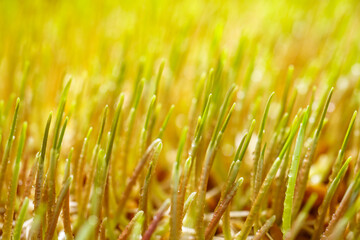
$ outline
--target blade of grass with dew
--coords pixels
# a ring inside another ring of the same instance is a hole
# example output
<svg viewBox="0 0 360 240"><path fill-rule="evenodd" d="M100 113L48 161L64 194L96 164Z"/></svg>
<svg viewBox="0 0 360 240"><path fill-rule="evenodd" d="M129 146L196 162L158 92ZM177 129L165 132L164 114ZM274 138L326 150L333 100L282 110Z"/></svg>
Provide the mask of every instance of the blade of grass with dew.
<svg viewBox="0 0 360 240"><path fill-rule="evenodd" d="M299 167L302 148L305 139L306 127L308 122L309 116L309 106L304 114L302 123L301 123L299 132L296 140L294 153L292 158L291 165L289 171L286 193L285 194L284 207L282 219L282 231L284 235L291 228L292 222L291 218L292 216L293 196L294 198L295 186Z"/></svg>
<svg viewBox="0 0 360 240"><path fill-rule="evenodd" d="M193 216L189 210L189 209L192 205L196 203L196 199L198 194L197 192L192 192L188 197L185 202L183 206L183 215L181 216L181 220L182 226L193 225L189 223L191 223L194 221L194 217ZM180 234L179 238L181 239L181 236L182 232L180 232Z"/></svg>
<svg viewBox="0 0 360 240"><path fill-rule="evenodd" d="M119 234L118 240L124 240L129 239L132 232L132 230L136 222L139 222L139 218L143 218L143 211L138 211L125 228L120 235Z"/></svg>
<svg viewBox="0 0 360 240"><path fill-rule="evenodd" d="M221 199L223 199L232 186L238 174L240 167L240 166L242 159L235 160L239 157L235 153L235 157L231 165L229 170L228 177L226 185L225 190L222 191ZM224 239L228 240L232 239L230 225L230 208L226 208L225 213L224 211L222 222L223 220L223 224L222 226L224 234ZM238 147L237 152L240 153L240 151L244 146L248 133L246 133L242 138ZM251 128L250 126L250 130L254 128Z"/></svg>
<svg viewBox="0 0 360 240"><path fill-rule="evenodd" d="M269 230L272 226L274 223L276 219L276 216L274 215L268 219L262 227L258 230L253 239L254 240L261 240Z"/></svg>
<svg viewBox="0 0 360 240"><path fill-rule="evenodd" d="M13 240L20 240L22 228L25 220L25 216L28 209L29 202L29 198L27 197L26 196L23 203L16 221L14 229Z"/></svg>
<svg viewBox="0 0 360 240"><path fill-rule="evenodd" d="M143 211L144 213L144 224L143 229L146 230L148 226L149 222L150 209L149 208L149 194L150 182L153 174L155 162L151 161L149 164L148 170L143 184L142 187L140 194L139 209Z"/></svg>
<svg viewBox="0 0 360 240"><path fill-rule="evenodd" d="M335 193L339 184L345 173L351 160L350 156L343 165L337 175L334 179L330 184L327 190L326 194L322 203L318 211L318 215L316 220L314 232L312 236L312 240L319 239L323 231L324 226L324 222L327 211L333 196Z"/></svg>
<svg viewBox="0 0 360 240"><path fill-rule="evenodd" d="M89 139L93 129L94 128L90 127L83 141L83 144L81 150L80 155L77 161L77 166L76 170L74 167L75 176L74 177L74 184L76 185L75 189L76 193L75 196L77 201L79 205L83 205L83 201L82 197L83 195L81 190L83 189L84 175L84 171L88 150L88 145Z"/></svg>
<svg viewBox="0 0 360 240"><path fill-rule="evenodd" d="M273 208L274 213L276 216L276 222L279 226L281 224L284 206L285 194L287 185L283 183L288 181L288 177L287 172L290 166L289 167L290 158L291 146L286 153L284 159L281 164L280 167L279 172L276 176L274 182L275 180L274 187L274 191L272 195L273 203L274 207Z"/></svg>
<svg viewBox="0 0 360 240"><path fill-rule="evenodd" d="M165 61L166 60L162 59L160 64L159 67L159 68L156 78L155 86L153 95L158 96L159 88L160 84L160 80L161 80L165 65Z"/></svg>
<svg viewBox="0 0 360 240"><path fill-rule="evenodd" d="M223 214L228 207L236 192L239 187L242 183L244 178L240 178L240 179L235 182L237 183L234 183L232 188L228 191L219 205L219 207L214 213L213 217L207 227L205 231L205 239L208 240L212 239L214 235L216 230L216 226L217 226Z"/></svg>
<svg viewBox="0 0 360 240"><path fill-rule="evenodd" d="M13 219L14 211L16 200L16 192L18 184L19 175L20 169L20 163L22 156L25 142L27 127L27 123L25 122L22 127L18 148L15 164L13 168L12 177L12 178L8 194L8 200L6 206L4 221L2 239L5 240L10 240L11 238L11 231Z"/></svg>
<svg viewBox="0 0 360 240"><path fill-rule="evenodd" d="M114 117L112 123L108 144L106 150L105 158L106 170L106 176L107 174L108 168L110 163L112 151L114 143L115 135L116 137L116 132L118 124L120 118L120 114L121 114L124 101L124 94L120 94L119 101L116 108Z"/></svg>
<svg viewBox="0 0 360 240"><path fill-rule="evenodd" d="M91 198L91 202L90 215L96 216L94 217L100 216L101 205L100 204L100 199L102 195L103 191L103 178L106 166L105 161L105 152L103 149L99 149L98 158L97 162L96 169L93 186L92 187L93 189Z"/></svg>
<svg viewBox="0 0 360 240"><path fill-rule="evenodd" d="M280 224L282 219L284 204L286 188L286 184L283 183L288 181L287 171L290 166L289 167L290 157L290 153L292 149L292 146L290 145L285 154L282 162L280 165L279 172L276 176L274 180L274 191L272 194L273 213L276 215L276 222L279 226ZM284 138L286 141L286 137L292 132L287 131L287 134L285 130L285 129L280 130L280 135L284 135L284 137L279 137L279 141L277 142L278 148L282 146L283 146L283 140L280 139ZM259 222L259 215L257 215L257 219L255 221L255 228L256 232L260 227ZM302 111L300 108L299 113L303 115ZM298 114L294 117L297 119ZM297 122L296 122L292 124L297 124ZM280 150L275 151L279 152Z"/></svg>
<svg viewBox="0 0 360 240"><path fill-rule="evenodd" d="M343 161L345 152L350 138L350 134L354 125L357 113L357 111L354 112L348 127L343 143L336 159L335 162L332 167L332 172L329 178L329 182L331 182L334 178L338 172L341 167L341 165ZM332 215L335 211L338 200L338 191L336 191L330 204L330 214Z"/></svg>
<svg viewBox="0 0 360 240"><path fill-rule="evenodd" d="M307 218L311 209L315 202L317 198L317 196L316 194L312 194L307 201L305 205L297 217L292 225L291 229L285 234L284 239L288 240L292 240L296 238L297 235L301 229L303 225L304 225Z"/></svg>
<svg viewBox="0 0 360 240"><path fill-rule="evenodd" d="M240 149L239 147L236 153L234 159L242 161L245 155L247 149L249 145L252 135L253 132L255 127L255 124L256 122L254 118L251 122L248 133L245 137L245 140L243 145Z"/></svg>
<svg viewBox="0 0 360 240"><path fill-rule="evenodd" d="M72 231L70 215L70 190L66 192L66 193L62 209L63 220L64 230L66 237L67 240L71 240L74 239ZM67 179L70 177L70 170L72 155L74 149L72 147L69 154L69 155L66 161L64 175L63 180L63 184L66 184Z"/></svg>
<svg viewBox="0 0 360 240"><path fill-rule="evenodd" d="M358 172L355 177L355 179L351 182L346 191L340 203L335 212L332 216L325 231L322 235L322 239L325 239L329 237L329 236L333 231L336 225L339 221L345 214L347 210L351 208L352 200L357 198L359 193L360 181L360 172Z"/></svg>
<svg viewBox="0 0 360 240"><path fill-rule="evenodd" d="M51 122L52 114L51 112L50 112L46 125L43 138L41 149L39 156L39 161L37 173L36 177L35 190L35 200L34 205L35 211L41 202L42 190L43 182L44 168L44 164L46 152L46 148L47 144L49 131Z"/></svg>
<svg viewBox="0 0 360 240"><path fill-rule="evenodd" d="M234 183L234 181L236 177L238 174L240 167L240 160L238 160L235 162L233 161L231 165L229 170L228 179L226 185L225 192L223 189L219 203L229 191L232 183ZM230 207L229 207L227 208L226 208L224 213L222 217L222 227L225 239L231 239L230 219ZM218 203L217 208L219 205Z"/></svg>
<svg viewBox="0 0 360 240"><path fill-rule="evenodd" d="M29 235L29 239L34 239L40 236L41 240L43 236L43 233L41 227L43 219L46 213L46 204L42 202L36 210L35 213L35 215L32 222Z"/></svg>
<svg viewBox="0 0 360 240"><path fill-rule="evenodd" d="M114 142L117 130L118 124L122 111L124 100L124 93L120 94L118 103L116 107L115 114L113 118L111 129L109 135L107 146L104 157L99 155L99 157L103 157L103 163L99 163L101 165L103 164L103 170L100 171L101 173L98 180L98 186L96 190L96 195L94 201L93 213L99 220L97 223L94 237L97 238L98 236L98 232L99 224L101 223L100 219L101 211L101 207L103 202L106 185L109 173L110 162L111 160L112 150L114 146Z"/></svg>
<svg viewBox="0 0 360 240"><path fill-rule="evenodd" d="M176 161L173 168L172 181L171 207L170 210L170 232L169 239L176 239L177 235L178 237L181 230L181 223L179 223L179 219L177 219L178 214L177 211L179 209L177 199L178 201L179 195L179 191L178 193L180 178L180 163L183 150L185 145L188 128L186 126L182 132L179 143L177 154Z"/></svg>
<svg viewBox="0 0 360 240"><path fill-rule="evenodd" d="M127 167L128 155L130 150L130 146L132 146L132 138L133 134L132 134L135 122L136 113L137 111L141 96L143 91L144 83L144 79L142 79L139 83L139 84L134 100L133 105L130 110L130 112L127 120L127 124L125 128L125 139L123 143L124 145L124 150L123 157L124 161L123 162L122 171L124 172L124 176L128 175L127 174Z"/></svg>
<svg viewBox="0 0 360 240"><path fill-rule="evenodd" d="M56 179L56 168L59 152L58 153L59 148L58 143L60 142L59 135L61 130L60 128L65 108L66 100L70 88L71 78L66 85L61 95L56 117L54 129L53 144L50 153L50 162L48 172L47 184L48 190L48 203L47 207L48 225L49 225L52 218L55 206L55 199L56 191L55 187Z"/></svg>
<svg viewBox="0 0 360 240"><path fill-rule="evenodd" d="M234 84L232 84L227 92L220 110L219 117L217 120L217 122L214 132L213 138L215 139L216 136L219 132L223 122L226 118L226 114L225 114L228 108L229 108L230 102L237 89L236 85Z"/></svg>
<svg viewBox="0 0 360 240"><path fill-rule="evenodd" d="M202 113L201 116L199 116L196 128L192 142L191 147L189 151L187 160L185 162L184 169L181 178L179 189L177 204L178 204L177 208L177 214L176 218L178 222L179 231L178 235L175 235L175 240L181 238L181 224L183 221L185 211L184 206L185 195L187 190L187 187L189 180L192 168L194 162L193 160L197 153L204 129L205 124L208 117L208 114L211 103L212 96L213 95L209 94Z"/></svg>
<svg viewBox="0 0 360 240"><path fill-rule="evenodd" d="M96 144L93 149L91 160L91 167L88 179L88 183L85 187L85 191L83 201L87 202L91 199L89 199L92 186L94 182L94 177L97 164L98 157L100 149L100 146L102 138L104 131L106 120L107 118L108 106L106 105L103 111L102 117L101 119L101 123L97 139ZM79 213L79 218L78 222L82 221L84 217L86 208L86 204L84 204L80 206Z"/></svg>
<svg viewBox="0 0 360 240"><path fill-rule="evenodd" d="M149 225L149 226L143 235L143 240L150 240L158 225L163 218L165 213L166 212L170 205L170 201L168 200L163 203L163 204L159 209L155 216L154 216L152 221Z"/></svg>
<svg viewBox="0 0 360 240"><path fill-rule="evenodd" d="M279 155L271 167L262 185L259 190L259 192L250 210L249 214L246 219L242 229L235 237L236 240L245 240L250 232L251 228L261 206L262 201L267 193L274 178L280 166L282 160L287 150L290 146L297 131L299 126L299 122L296 117L293 122L294 122L289 136Z"/></svg>
<svg viewBox="0 0 360 240"><path fill-rule="evenodd" d="M239 234L235 235L235 239L239 240L241 239L242 240L246 239L246 238L250 231L255 217L255 212L260 208L262 197L266 194L270 187L270 185L279 167L281 162L281 158L277 158L274 162L273 165L267 175L267 176L260 189L257 197L255 200L253 205L247 217L242 229Z"/></svg>
<svg viewBox="0 0 360 240"><path fill-rule="evenodd" d="M331 218L325 230L321 236L320 240L324 240L329 238L329 234L330 236L334 230L335 227L339 221L343 216L344 215L349 204L352 193L354 186L354 182L352 182L349 186L343 198L335 212L331 217Z"/></svg>
<svg viewBox="0 0 360 240"><path fill-rule="evenodd" d="M58 154L61 150L62 143L65 133L66 129L69 119L68 115L66 118L65 116L65 119L60 131L59 138L57 145L57 147L56 147Z"/></svg>
<svg viewBox="0 0 360 240"><path fill-rule="evenodd" d="M18 114L20 105L20 101L19 97L16 101L15 111L14 114L10 130L9 136L6 143L4 152L3 153L1 164L0 175L0 195L2 198L2 190L4 186L5 172L6 174L7 167L9 160L10 154L12 147L13 142L15 137L15 130L17 122Z"/></svg>
<svg viewBox="0 0 360 240"><path fill-rule="evenodd" d="M159 90L160 82L164 68L165 64L165 62L163 59L160 64L159 69L157 73L153 95L156 96L155 102L154 104L154 108L157 109L158 105L158 94ZM154 127L157 119L157 115L156 113L152 113L150 117L149 128L149 130L147 136L147 145L150 144L153 134Z"/></svg>
<svg viewBox="0 0 360 240"><path fill-rule="evenodd" d="M197 122L198 118L197 111L200 107L202 100L201 102L206 77L207 76L204 72L200 78L200 81L198 82L197 87L195 91L195 95L192 100L189 111L188 116L188 124L189 130L186 141L186 145L185 150L186 152L190 150L192 141L192 138L195 132L197 126ZM205 91L204 102L204 108L206 105L207 99L205 98L209 97Z"/></svg>
<svg viewBox="0 0 360 240"><path fill-rule="evenodd" d="M256 178L255 180L256 184L259 184L259 189L262 183L263 173L264 156L265 158L266 143L265 143L260 155L260 156L257 169ZM256 217L255 224L255 228L259 229L258 223L260 222L259 219L260 216L258 214ZM258 192L258 190L257 189L256 196Z"/></svg>
<svg viewBox="0 0 360 240"><path fill-rule="evenodd" d="M197 210L197 235L199 239L204 239L203 219L204 215L205 200L206 192L206 188L211 168L217 152L220 143L225 130L232 114L235 105L233 104L227 115L221 128L216 134L214 133L213 137L208 147L204 162L200 180L200 184L198 190L199 195L197 199L197 204L199 207ZM224 105L225 107L227 104L227 100L225 100ZM220 119L224 119L220 115ZM225 111L220 111L223 113ZM217 129L218 127L214 128Z"/></svg>
<svg viewBox="0 0 360 240"><path fill-rule="evenodd" d="M173 112L175 105L171 105L171 106L167 114L159 131L158 137L156 138L162 139L163 137L164 132L168 124L170 118Z"/></svg>
<svg viewBox="0 0 360 240"><path fill-rule="evenodd" d="M32 187L34 183L37 171L39 160L39 154L36 154L33 165L32 166L30 172L27 176L25 180L25 184L23 192L23 194L22 198L24 199L27 197L29 198Z"/></svg>
<svg viewBox="0 0 360 240"><path fill-rule="evenodd" d="M339 222L336 225L332 233L329 237L328 239L333 240L344 238L344 232L346 228L346 227L350 221L355 215L355 214L359 212L360 208L360 198L357 198L356 202L355 202L353 207L349 208L346 212L343 218L341 218Z"/></svg>
<svg viewBox="0 0 360 240"><path fill-rule="evenodd" d="M55 230L62 206L64 202L65 197L68 192L73 179L73 178L71 175L64 184L59 194L53 214L52 219L50 219L50 224L48 227L45 239L48 240L52 240L55 232Z"/></svg>
<svg viewBox="0 0 360 240"><path fill-rule="evenodd" d="M293 206L293 215L296 215L300 209L303 198L304 197L311 166L314 159L315 155L316 148L319 140L321 131L323 127L325 118L330 102L333 92L333 88L331 88L327 96L327 98L323 106L323 110L319 122L318 126L314 133L312 141L311 147L308 148L307 153L305 158L302 162L302 165L299 171L296 187Z"/></svg>
<svg viewBox="0 0 360 240"><path fill-rule="evenodd" d="M146 148L146 142L148 134L150 118L154 110L155 106L156 95L152 96L148 109L146 116L144 125L141 132L140 139L140 155L142 156Z"/></svg>
<svg viewBox="0 0 360 240"><path fill-rule="evenodd" d="M328 87L321 97L321 98L315 111L314 121L312 121L312 124L310 129L311 131L309 132L315 132L319 125L316 125L316 123L321 123L324 113L324 109L331 97L333 90L334 92L334 87Z"/></svg>
<svg viewBox="0 0 360 240"><path fill-rule="evenodd" d="M266 104L266 105L262 120L261 119L260 127L256 144L254 154L254 165L253 169L254 169L252 176L252 185L253 187L252 196L253 202L256 197L256 196L261 184L261 182L257 182L256 179L259 179L257 175L259 171L258 168L259 161L263 136L266 122L272 98L274 95L274 91L270 96Z"/></svg>
<svg viewBox="0 0 360 240"><path fill-rule="evenodd" d="M127 183L125 189L122 194L120 201L117 208L116 213L117 218L118 220L121 214L122 214L130 194L139 176L145 166L147 162L149 162L153 161L158 158L159 155L162 148L162 143L160 139L156 139L148 148L142 158L137 165L132 174L130 178L128 178Z"/></svg>

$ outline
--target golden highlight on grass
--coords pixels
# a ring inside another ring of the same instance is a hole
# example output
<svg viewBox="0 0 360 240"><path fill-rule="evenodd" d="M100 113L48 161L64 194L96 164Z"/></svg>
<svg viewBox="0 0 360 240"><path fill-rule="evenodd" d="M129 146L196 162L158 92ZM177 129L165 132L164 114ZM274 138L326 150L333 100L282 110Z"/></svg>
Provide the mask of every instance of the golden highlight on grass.
<svg viewBox="0 0 360 240"><path fill-rule="evenodd" d="M0 4L0 239L76 240L157 239L181 240L240 239L360 239L360 120L357 114L360 107L360 2L353 0L316 1L303 0L297 1L274 0L238 1L232 0L134 1L15 1L3 0Z"/></svg>

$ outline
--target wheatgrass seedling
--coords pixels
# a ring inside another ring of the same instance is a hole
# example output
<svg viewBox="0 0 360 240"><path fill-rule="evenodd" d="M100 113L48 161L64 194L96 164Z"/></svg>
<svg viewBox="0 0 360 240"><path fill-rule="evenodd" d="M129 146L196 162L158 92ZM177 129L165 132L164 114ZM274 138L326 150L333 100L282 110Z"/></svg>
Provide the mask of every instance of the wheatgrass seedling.
<svg viewBox="0 0 360 240"><path fill-rule="evenodd" d="M125 139L124 143L123 158L124 159L122 167L124 172L123 175L126 175L127 171L127 161L130 148L132 144L132 138L133 134L132 134L135 122L135 119L137 110L141 96L143 90L144 84L145 79L142 79L139 83L134 101L129 114L127 121L127 125L125 131Z"/></svg>
<svg viewBox="0 0 360 240"><path fill-rule="evenodd" d="M131 240L141 239L142 238L143 226L144 218L145 218L143 214L141 214L135 219L134 224L131 230L131 232L128 239ZM141 211L139 212L141 213Z"/></svg>
<svg viewBox="0 0 360 240"><path fill-rule="evenodd" d="M47 225L51 226L50 225L53 218L53 214L55 209L55 201L56 189L55 185L56 179L56 169L61 143L61 129L60 129L66 103L66 99L70 88L71 80L69 80L64 89L60 98L59 106L57 111L54 129L53 144L50 153L50 161L46 183L48 190L47 197L48 201L47 210L47 216L48 220Z"/></svg>
<svg viewBox="0 0 360 240"><path fill-rule="evenodd" d="M254 171L252 177L253 194L252 192L253 201L255 199L261 184L261 181L262 177L257 175L262 175L262 171L263 170L259 169L259 160L260 156L261 148L264 132L266 121L269 111L272 98L273 98L274 93L272 93L269 98L266 104L266 105L262 120L261 119L260 127L258 135L255 149L254 154Z"/></svg>
<svg viewBox="0 0 360 240"><path fill-rule="evenodd" d="M28 239L35 239L42 238L43 236L42 227L42 223L46 213L46 203L41 203L37 209L36 209L31 226Z"/></svg>
<svg viewBox="0 0 360 240"><path fill-rule="evenodd" d="M76 238L74 239L79 240L84 240L89 239L92 235L93 232L96 227L96 225L98 221L96 217L97 216L90 216L88 220L84 223L82 227L80 228Z"/></svg>
<svg viewBox="0 0 360 240"><path fill-rule="evenodd" d="M156 138L161 139L162 139L166 128L169 122L171 116L175 107L176 106L172 105L171 106L167 114L159 131L158 137Z"/></svg>
<svg viewBox="0 0 360 240"><path fill-rule="evenodd" d="M88 145L89 139L93 129L94 128L90 127L84 139L79 158L78 159L77 164L74 165L75 176L77 176L76 179L74 179L76 187L75 189L76 193L77 202L82 205L83 200L82 199L82 192L80 188L82 186L84 171L85 165L88 149Z"/></svg>
<svg viewBox="0 0 360 240"><path fill-rule="evenodd" d="M296 189L294 198L295 200L293 206L293 214L295 215L299 211L301 203L305 193L306 187L308 180L311 166L315 156L316 149L324 123L325 118L330 102L333 92L333 88L331 88L328 94L324 104L320 104L318 109L323 105L323 110L320 116L321 116L317 127L312 138L311 146L307 150L306 157L303 159L301 168L300 168L297 180Z"/></svg>
<svg viewBox="0 0 360 240"><path fill-rule="evenodd" d="M354 183L351 183L344 195L342 200L338 208L337 208L335 213L333 214L328 226L326 228L325 232L323 233L321 238L324 239L328 238L332 231L333 231L336 224L341 218L344 213L345 213L345 209L348 207L354 186Z"/></svg>
<svg viewBox="0 0 360 240"><path fill-rule="evenodd" d="M312 236L312 239L318 239L320 236L323 230L324 226L324 220L326 212L335 193L339 184L345 173L351 160L350 156L342 166L340 170L337 174L333 181L330 183L323 201L320 207L319 208L319 213L317 218L316 221L314 232Z"/></svg>
<svg viewBox="0 0 360 240"><path fill-rule="evenodd" d="M306 126L308 122L309 116L309 106L304 113L302 123L300 124L300 128L298 136L296 140L294 153L292 158L287 185L286 193L284 202L284 206L282 224L282 230L284 235L290 228L291 226L292 207L293 203L293 196L294 196L296 180L300 161L301 152L304 141L306 129Z"/></svg>
<svg viewBox="0 0 360 240"><path fill-rule="evenodd" d="M21 231L25 220L27 209L28 211L29 200L27 197L25 198L19 213L14 229L13 239L16 240L20 240L21 235Z"/></svg>
<svg viewBox="0 0 360 240"><path fill-rule="evenodd" d="M288 239L359 239L360 235L360 147L360 122L356 116L360 106L360 88L359 41L360 5L358 1L335 0L326 4L322 1L250 1L141 1L75 1L71 4L67 1L38 1L21 4L17 1L0 1L0 239L74 239L85 240L145 239L199 239Z"/></svg>
<svg viewBox="0 0 360 240"><path fill-rule="evenodd" d="M91 160L91 164L90 173L87 174L88 183L85 187L85 190L83 198L83 202L86 203L90 200L90 194L94 181L94 177L96 169L100 149L101 151L100 145L101 143L107 117L108 107L109 106L105 106L102 116L101 121L101 123L99 131L97 138L96 144L93 149ZM87 209L87 204L80 205L78 217L79 221L83 221L85 213L86 207Z"/></svg>
<svg viewBox="0 0 360 240"><path fill-rule="evenodd" d="M260 208L264 197L267 193L274 178L278 170L286 152L290 146L299 126L299 122L297 118L295 118L292 126L291 131L287 139L285 144L276 160L274 162L266 176L264 181L254 202L247 218L241 231L237 234L236 239L238 240L242 239L246 239L250 231L258 211Z"/></svg>
<svg viewBox="0 0 360 240"><path fill-rule="evenodd" d="M134 216L118 238L118 240L121 240L130 238L130 234L132 234L133 230L135 224L140 221L140 222L143 221L143 211L138 211L135 216ZM137 224L138 226L136 227L139 227L139 224Z"/></svg>
<svg viewBox="0 0 360 240"><path fill-rule="evenodd" d="M64 230L67 239L73 239L72 227L71 226L70 207L70 191L67 191L65 197L62 210L63 220ZM67 157L64 173L63 184L66 184L67 179L70 177L71 159L72 159L73 151L75 149L71 148L68 158Z"/></svg>
<svg viewBox="0 0 360 240"><path fill-rule="evenodd" d="M241 163L245 154L245 152L249 144L251 137L248 137L252 135L254 129L255 123L255 121L252 121L252 123L250 127L249 132L245 134L244 135L241 140L237 150L233 161L230 167L228 175L228 178L226 182L225 190L222 191L221 199L222 201L225 196L227 196L232 187L239 172ZM223 225L224 235L226 239L230 239L232 238L231 234L230 223L230 209L226 208L224 213L223 216ZM260 164L260 170L262 167L260 162ZM218 205L218 207L220 203L219 201Z"/></svg>
<svg viewBox="0 0 360 240"><path fill-rule="evenodd" d="M140 155L141 157L146 148L147 141L147 137L149 133L149 123L155 107L156 99L157 98L156 95L153 95L150 101L150 102L146 116L143 129L142 129L140 137Z"/></svg>
<svg viewBox="0 0 360 240"><path fill-rule="evenodd" d="M47 226L47 230L45 239L48 240L52 239L53 235L54 237L55 230L62 206L64 202L64 200L68 192L73 179L73 178L71 175L66 181L63 186L63 187L60 191L58 198L56 202L56 206L55 206L52 218L50 220L50 225Z"/></svg>
<svg viewBox="0 0 360 240"><path fill-rule="evenodd" d="M268 219L262 227L258 230L253 239L255 240L259 240L262 239L272 226L274 223L276 219L276 216L274 215Z"/></svg>
<svg viewBox="0 0 360 240"><path fill-rule="evenodd" d="M150 210L148 204L149 206L149 193L150 183L154 170L152 170L156 167L154 166L155 162L153 161L149 163L149 165L148 169L140 195L139 209L141 209L144 213L144 227L145 229L148 227L149 221L149 214Z"/></svg>
<svg viewBox="0 0 360 240"><path fill-rule="evenodd" d="M14 168L12 174L12 179L8 195L8 200L6 205L5 220L4 218L3 232L2 239L6 240L10 240L11 238L11 231L14 211L15 205L15 198L16 190L18 183L20 167L20 163L22 156L25 143L26 134L27 128L27 123L25 122L22 127L17 154L15 163Z"/></svg>
<svg viewBox="0 0 360 240"><path fill-rule="evenodd" d="M153 219L149 225L149 226L143 235L143 239L146 240L147 240L151 239L152 234L154 233L158 225L163 218L165 213L169 207L170 205L170 201L165 201L164 204L163 204L155 215Z"/></svg>
<svg viewBox="0 0 360 240"><path fill-rule="evenodd" d="M142 158L137 165L131 176L127 181L126 187L125 188L120 199L119 206L116 212L117 214L117 218L118 220L121 214L122 214L124 209L130 193L140 174L145 167L146 163L149 162L156 161L156 160L159 156L160 152L162 148L162 143L160 139L156 139L148 148Z"/></svg>
<svg viewBox="0 0 360 240"><path fill-rule="evenodd" d="M50 112L46 125L44 133L43 140L40 152L38 153L38 157L39 159L37 172L36 176L35 191L35 200L34 205L35 209L37 209L41 202L42 192L44 173L44 165L46 150L50 126L51 123L52 113Z"/></svg>
<svg viewBox="0 0 360 240"><path fill-rule="evenodd" d="M358 197L353 207L348 209L345 214L343 218L342 217L338 223L337 223L335 228L334 230L329 237L329 239L339 239L343 237L342 235L344 235L344 231L346 230L346 226L350 220L350 219L354 217L356 213L360 210L360 201ZM354 236L355 238L358 236Z"/></svg>
<svg viewBox="0 0 360 240"><path fill-rule="evenodd" d="M329 177L329 182L332 182L338 172L339 171L344 158L345 151L347 147L350 135L351 132L354 125L357 113L357 111L356 110L353 114L353 115L350 122L340 150L339 149L338 155L333 165L331 174ZM332 201L330 205L330 215L332 215L335 211L335 206L337 205L338 199L338 191L336 191Z"/></svg>
<svg viewBox="0 0 360 240"><path fill-rule="evenodd" d="M20 100L19 97L16 101L15 111L14 114L12 122L8 139L7 139L5 147L2 158L0 172L0 195L2 198L2 190L4 187L4 180L9 160L10 154L12 147L13 142L15 137L15 130L17 122L18 115L20 104Z"/></svg>
<svg viewBox="0 0 360 240"><path fill-rule="evenodd" d="M209 110L212 98L212 94L209 94L203 109L201 116L198 117L196 128L193 139L191 144L191 148L189 149L188 156L185 162L183 170L181 177L180 185L178 190L178 194L177 205L174 206L174 209L177 209L176 218L174 221L177 221L176 226L173 227L173 231L177 231L173 234L171 239L179 239L181 234L181 226L183 221L185 209L184 203L185 199L185 195L187 190L187 186L189 181L192 168L194 163L194 159L197 154L198 149L202 136Z"/></svg>
<svg viewBox="0 0 360 240"><path fill-rule="evenodd" d="M199 207L197 214L197 228L198 226L197 233L199 239L204 239L203 226L203 211L204 211L203 207L205 202L206 188L210 172L210 170L214 160L216 152L219 146L221 139L223 135L232 113L235 106L234 104L230 109L224 121L223 125L219 131L215 131L221 127L219 123L215 129L214 134L208 148L203 166L202 172L200 180L200 184L198 190L199 195L197 199L197 204ZM230 93L224 102L220 115L218 124L223 118L224 112L223 112L226 108L228 104L228 98L230 98Z"/></svg>
<svg viewBox="0 0 360 240"><path fill-rule="evenodd" d="M205 239L211 239L213 236L215 232L215 227L218 223L220 221L221 217L227 208L230 202L234 196L238 188L242 183L243 182L243 178L241 178L235 182L232 187L226 194L225 198L223 199L214 213L213 217L210 222L205 231Z"/></svg>
<svg viewBox="0 0 360 240"><path fill-rule="evenodd" d="M181 225L178 221L177 216L180 215L176 212L180 209L177 208L178 197L178 193L180 178L180 170L181 158L182 154L185 144L188 128L184 128L179 142L179 146L178 148L176 161L173 168L173 172L172 177L173 177L171 202L171 208L170 212L171 216L170 221L170 239L176 239L178 232L179 234L179 229Z"/></svg>
<svg viewBox="0 0 360 240"><path fill-rule="evenodd" d="M305 223L306 219L309 214L309 212L314 204L317 198L317 196L316 194L312 194L309 198L305 205L297 217L292 225L292 228L284 235L284 239L290 240L295 239L295 238L302 227Z"/></svg>

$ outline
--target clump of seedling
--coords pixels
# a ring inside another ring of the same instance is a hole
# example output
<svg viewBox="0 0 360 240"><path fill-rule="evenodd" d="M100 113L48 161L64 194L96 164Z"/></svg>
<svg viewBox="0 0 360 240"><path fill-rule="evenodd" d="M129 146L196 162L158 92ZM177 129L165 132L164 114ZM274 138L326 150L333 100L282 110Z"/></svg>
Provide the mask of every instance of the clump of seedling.
<svg viewBox="0 0 360 240"><path fill-rule="evenodd" d="M201 0L198 4L186 2L173 5L159 1L145 4L141 11L136 8L133 15L123 10L134 7L135 3L121 4L108 1L101 7L91 2L88 8L79 3L75 7L59 1L56 11L50 3L24 6L6 1L0 4L0 28L8 35L0 37L0 164L0 240L36 239L41 240L65 239L90 240L218 239L230 240L263 239L360 239L360 121L356 114L360 104L359 34L352 29L358 26L360 14L353 14L360 5L354 2L346 4L336 1L328 6L314 2L319 11L311 10L306 15L307 1L296 4L283 3L294 12L272 16L279 4L270 5L266 3L240 35L228 31L244 21L243 13L257 7L258 3L209 3ZM25 19L32 16L29 33L12 18ZM77 22L81 30L73 27L72 16L89 20ZM40 39L44 44L42 49L33 38ZM19 7L24 11L25 17L16 11ZM15 25L4 26L4 20ZM71 42L64 32L72 36ZM9 11L1 15L5 7Z"/></svg>

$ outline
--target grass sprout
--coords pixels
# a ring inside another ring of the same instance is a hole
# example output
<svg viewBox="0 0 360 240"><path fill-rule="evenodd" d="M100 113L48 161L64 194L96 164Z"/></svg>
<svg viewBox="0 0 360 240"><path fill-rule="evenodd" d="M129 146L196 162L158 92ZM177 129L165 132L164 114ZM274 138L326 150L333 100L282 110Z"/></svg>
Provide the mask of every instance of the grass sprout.
<svg viewBox="0 0 360 240"><path fill-rule="evenodd" d="M294 239L360 239L360 120L357 115L360 108L360 32L360 2L353 0L315 1L231 1L165 1L161 0L143 1L5 1L0 2L0 240L63 240L117 240L194 239L199 240Z"/></svg>

